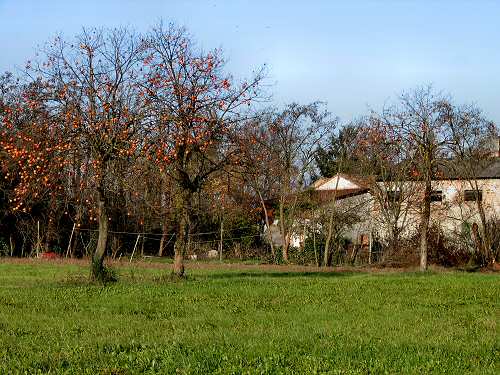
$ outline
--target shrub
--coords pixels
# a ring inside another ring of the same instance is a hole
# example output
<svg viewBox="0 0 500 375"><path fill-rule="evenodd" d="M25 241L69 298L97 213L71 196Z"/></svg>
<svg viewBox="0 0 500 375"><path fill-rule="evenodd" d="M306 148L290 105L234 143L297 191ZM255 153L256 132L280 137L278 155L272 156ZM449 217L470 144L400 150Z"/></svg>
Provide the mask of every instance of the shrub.
<svg viewBox="0 0 500 375"><path fill-rule="evenodd" d="M0 256L6 256L10 255L10 251L8 243L3 239L5 238L0 237Z"/></svg>

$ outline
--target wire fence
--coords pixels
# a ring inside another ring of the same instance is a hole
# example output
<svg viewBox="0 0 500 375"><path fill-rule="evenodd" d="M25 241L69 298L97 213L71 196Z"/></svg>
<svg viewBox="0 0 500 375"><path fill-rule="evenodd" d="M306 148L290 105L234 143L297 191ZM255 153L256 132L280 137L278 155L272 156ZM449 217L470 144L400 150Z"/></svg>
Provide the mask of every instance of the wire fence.
<svg viewBox="0 0 500 375"><path fill-rule="evenodd" d="M193 253L208 252L211 245L217 244L217 250L220 251L220 246L227 246L236 242L262 238L261 227L257 225L234 227L229 229L219 230L191 233L188 234L188 253ZM132 253L132 257L136 252L144 256L146 252L150 254L153 246L155 253L160 253L164 250L171 248L172 244L177 236L175 232L160 233L156 232L138 231L118 231L108 230L108 234L120 237L122 242L119 249L120 257L126 253ZM96 244L98 229L77 227L75 224L74 233L75 241L83 245L83 251L86 255L90 249ZM70 254L71 239L66 254L66 257ZM248 234L237 233L237 232L252 231ZM150 244L145 246L144 244L151 241L157 245ZM119 256L112 249L113 256ZM132 237L127 240L122 237ZM201 237L213 237L207 239ZM89 234L86 237L85 233Z"/></svg>
<svg viewBox="0 0 500 375"><path fill-rule="evenodd" d="M139 235L156 236L154 237L170 236L171 235L176 236L176 232L165 233L143 232L114 231L108 229L108 233L113 234L120 234ZM205 235L215 234L219 234L220 230L208 232L189 233L187 237L193 237ZM233 228L228 230L223 231L224 233L228 232L232 232L239 231L246 229L260 229L255 225L253 226L249 226ZM99 232L98 229L75 227L75 231Z"/></svg>

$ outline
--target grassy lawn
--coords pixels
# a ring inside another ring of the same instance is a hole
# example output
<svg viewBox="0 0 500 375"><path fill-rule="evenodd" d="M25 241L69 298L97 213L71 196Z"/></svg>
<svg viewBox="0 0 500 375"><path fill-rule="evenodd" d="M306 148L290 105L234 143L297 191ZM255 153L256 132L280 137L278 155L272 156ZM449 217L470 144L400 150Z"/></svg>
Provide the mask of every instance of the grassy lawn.
<svg viewBox="0 0 500 375"><path fill-rule="evenodd" d="M498 274L475 274L452 272L426 274L394 272L383 273L307 272L285 267L231 266L189 268L189 279L181 282L159 281L157 277L168 272L163 264L152 267L116 267L121 281L104 287L83 282L88 270L83 265L28 261L19 263L0 262L0 373L28 372L129 374L134 373L333 373L467 373L492 374L500 372L500 343L498 331L500 308L500 278Z"/></svg>

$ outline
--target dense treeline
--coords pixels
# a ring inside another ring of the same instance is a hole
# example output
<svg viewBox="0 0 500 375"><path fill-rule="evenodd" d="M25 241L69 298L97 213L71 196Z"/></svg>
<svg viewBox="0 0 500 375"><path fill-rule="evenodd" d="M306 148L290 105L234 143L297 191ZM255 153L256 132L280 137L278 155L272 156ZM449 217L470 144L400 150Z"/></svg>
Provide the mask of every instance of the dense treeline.
<svg viewBox="0 0 500 375"><path fill-rule="evenodd" d="M430 183L444 160L462 160L461 167L484 162L484 142L498 130L474 107L459 107L428 89L401 97L402 105L369 115L358 122L341 127L338 120L324 109L324 103L316 102L307 105L291 104L280 110L262 107L269 93L263 91L265 72L261 68L246 80L238 80L224 71L224 58L220 50L205 52L194 44L186 30L172 25L159 24L146 34L138 34L127 29L85 30L71 42L57 37L31 60L21 75L4 74L0 77L1 161L0 232L2 252L17 256L27 256L49 251L72 257L91 256L93 278L106 278L105 255L118 257L134 250L143 254L174 255L174 273L184 275L184 257L195 247L223 243L235 253L259 248L274 259L288 261L292 236L299 220L305 219L314 205L300 194L314 179L343 172L402 180L412 174L426 184L420 229L422 257L428 251ZM334 233L336 219L347 225L352 219L332 211L324 213L325 222L318 236L325 240L323 246L324 264L331 264L330 246L341 239L341 232ZM273 243L260 235L272 217L279 217L280 253ZM392 246L399 240L396 216ZM481 228L483 237L487 243L486 218ZM460 173L473 179L473 168Z"/></svg>

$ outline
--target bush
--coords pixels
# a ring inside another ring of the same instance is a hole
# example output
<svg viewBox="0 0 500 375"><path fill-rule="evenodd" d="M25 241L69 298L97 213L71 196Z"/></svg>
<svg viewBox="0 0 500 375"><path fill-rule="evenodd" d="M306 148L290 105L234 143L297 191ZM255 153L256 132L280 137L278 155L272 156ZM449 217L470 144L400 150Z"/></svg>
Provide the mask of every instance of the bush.
<svg viewBox="0 0 500 375"><path fill-rule="evenodd" d="M303 248L293 247L289 248L289 259L290 263L301 265L315 265L317 264L313 246L312 245L312 240L310 245L307 240ZM320 248L317 244L318 260L319 258ZM281 258L281 251L280 256Z"/></svg>
<svg viewBox="0 0 500 375"><path fill-rule="evenodd" d="M375 241L377 250L376 255L377 263L384 267L411 267L419 265L419 233L415 233L405 238L401 238L395 246L391 246L386 242L381 242Z"/></svg>
<svg viewBox="0 0 500 375"><path fill-rule="evenodd" d="M429 263L447 267L463 266L472 262L475 263L475 252L473 252L466 246L460 246L458 241L454 240L452 236L446 235L436 226L432 226L429 231L428 241L428 250L429 248L428 259Z"/></svg>
<svg viewBox="0 0 500 375"><path fill-rule="evenodd" d="M10 255L10 251L8 243L3 239L5 238L0 237L0 256L6 256Z"/></svg>

